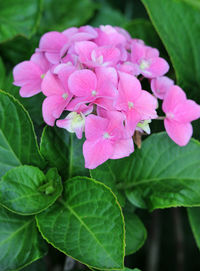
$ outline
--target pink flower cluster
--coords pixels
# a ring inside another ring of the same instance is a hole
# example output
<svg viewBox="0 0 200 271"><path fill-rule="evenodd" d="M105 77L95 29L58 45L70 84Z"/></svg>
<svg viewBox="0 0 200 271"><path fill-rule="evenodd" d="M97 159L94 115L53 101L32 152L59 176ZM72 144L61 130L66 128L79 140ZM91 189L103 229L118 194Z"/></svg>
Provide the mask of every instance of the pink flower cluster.
<svg viewBox="0 0 200 271"><path fill-rule="evenodd" d="M51 126L56 125L73 133L80 139L84 131L86 139L83 145L83 152L85 160L85 167L92 169L109 159L116 159L128 156L135 150L132 138L136 130L150 133L149 124L152 119L158 118L156 110L158 106L157 98L163 100L162 108L165 114L164 123L167 133L178 145L182 146L187 144L192 134L192 127L190 122L200 117L200 106L193 101L187 99L183 90L174 84L172 80L165 76L169 69L168 63L160 57L157 49L145 45L143 41L131 38L129 34L122 28L107 25L96 28L85 26L79 28L73 27L61 32L49 32L43 35L40 41L39 46L29 61L25 61L17 65L14 69L14 84L20 87L20 96L29 97L37 94L42 91L45 96L42 108L44 121ZM149 81L152 94L142 88L142 81L145 77ZM59 119L63 112L69 112L64 119Z"/></svg>

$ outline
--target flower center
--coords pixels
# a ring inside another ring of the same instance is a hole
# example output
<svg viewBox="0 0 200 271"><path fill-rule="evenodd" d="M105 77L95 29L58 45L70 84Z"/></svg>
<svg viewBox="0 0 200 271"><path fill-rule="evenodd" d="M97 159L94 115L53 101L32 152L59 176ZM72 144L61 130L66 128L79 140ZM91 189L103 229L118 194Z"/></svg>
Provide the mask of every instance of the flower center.
<svg viewBox="0 0 200 271"><path fill-rule="evenodd" d="M91 95L92 93L93 98L94 97L97 95L97 91L96 90L92 90Z"/></svg>
<svg viewBox="0 0 200 271"><path fill-rule="evenodd" d="M128 108L131 109L135 106L134 105L132 101L131 103L129 100L128 104Z"/></svg>
<svg viewBox="0 0 200 271"><path fill-rule="evenodd" d="M106 131L103 135L104 140L105 139L109 139L110 137L109 133L107 132Z"/></svg>
<svg viewBox="0 0 200 271"><path fill-rule="evenodd" d="M94 49L91 54L91 58L93 62L99 64L99 65L103 64L103 55L101 55L97 57L96 51Z"/></svg>
<svg viewBox="0 0 200 271"><path fill-rule="evenodd" d="M148 61L147 60L143 60L140 62L140 66L139 66L141 70L145 70L149 68L150 65Z"/></svg>
<svg viewBox="0 0 200 271"><path fill-rule="evenodd" d="M65 92L62 96L65 101L68 97L68 94L66 93Z"/></svg>
<svg viewBox="0 0 200 271"><path fill-rule="evenodd" d="M166 114L166 117L169 119L173 119L174 118L174 114L170 112Z"/></svg>
<svg viewBox="0 0 200 271"><path fill-rule="evenodd" d="M40 76L42 80L45 76L45 72L44 74L40 74L42 75Z"/></svg>

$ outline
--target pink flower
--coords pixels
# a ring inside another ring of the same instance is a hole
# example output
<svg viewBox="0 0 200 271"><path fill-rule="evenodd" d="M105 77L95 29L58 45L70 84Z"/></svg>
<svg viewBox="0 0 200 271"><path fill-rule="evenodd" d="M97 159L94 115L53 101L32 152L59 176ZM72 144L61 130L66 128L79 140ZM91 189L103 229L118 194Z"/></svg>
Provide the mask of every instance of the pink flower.
<svg viewBox="0 0 200 271"><path fill-rule="evenodd" d="M30 97L37 94L42 91L41 90L41 84L44 76L46 72L49 68L50 66L48 62L42 53L37 53L33 54L30 60L31 61L24 61L15 66L14 70L13 71L14 80L13 84L21 87L20 91L20 95L23 97Z"/></svg>
<svg viewBox="0 0 200 271"><path fill-rule="evenodd" d="M117 74L115 68L98 68L95 74L92 70L85 69L78 71L76 71L69 77L68 84L70 91L77 97L70 104L68 110L76 111L78 106L84 103L94 103L105 108L110 110L113 109L113 101L117 94L116 86L117 84Z"/></svg>
<svg viewBox="0 0 200 271"><path fill-rule="evenodd" d="M108 118L104 118L90 114L86 119L85 128L85 132L86 140L83 145L83 152L85 160L85 167L91 169L95 168L99 165L109 159L116 159L128 156L134 151L134 147L133 142L131 138L126 138L124 135L124 128L123 123L124 119L123 115L119 112L115 111L115 112L108 112Z"/></svg>
<svg viewBox="0 0 200 271"><path fill-rule="evenodd" d="M153 93L156 97L160 99L164 99L164 97L169 89L170 89L171 86L174 85L174 81L171 79L165 76L161 76L163 77L158 77L151 80L151 89Z"/></svg>
<svg viewBox="0 0 200 271"><path fill-rule="evenodd" d="M136 127L137 123L142 120L156 118L157 116L156 109L158 105L156 98L146 91L142 90L140 82L136 77L126 73L120 72L120 77L118 91L119 89L119 94L116 100L116 106L115 104L116 109L125 112L126 116L126 124L128 133L132 136Z"/></svg>
<svg viewBox="0 0 200 271"><path fill-rule="evenodd" d="M164 59L159 57L159 52L157 49L149 47L144 45L139 42L133 42L132 44L131 57L132 62L135 64L138 69L138 74L142 73L141 74L145 77L150 78L161 76L168 72L169 68L168 64Z"/></svg>
<svg viewBox="0 0 200 271"><path fill-rule="evenodd" d="M80 42L76 42L75 45L75 51L78 55L79 57L79 61L89 67L108 66L114 66L120 59L120 51L119 49L112 46L106 46L98 47L94 42L88 41L84 41Z"/></svg>
<svg viewBox="0 0 200 271"><path fill-rule="evenodd" d="M164 101L162 106L163 110L166 114L166 119L165 117L164 123L166 131L171 139L176 143L181 146L186 145L189 141L192 135L193 131L192 126L190 122L199 118L200 116L200 106L193 101L187 99L185 93L180 87L176 86L172 86L165 96Z"/></svg>
<svg viewBox="0 0 200 271"><path fill-rule="evenodd" d="M43 93L48 97L44 100L42 108L44 121L49 125L52 126L54 125L55 119L59 118L62 113L72 98L73 95L70 92L68 88L68 79L69 75L76 69L72 66L67 65L63 64L59 64L54 70L54 74L50 71L47 72L42 83L42 89Z"/></svg>

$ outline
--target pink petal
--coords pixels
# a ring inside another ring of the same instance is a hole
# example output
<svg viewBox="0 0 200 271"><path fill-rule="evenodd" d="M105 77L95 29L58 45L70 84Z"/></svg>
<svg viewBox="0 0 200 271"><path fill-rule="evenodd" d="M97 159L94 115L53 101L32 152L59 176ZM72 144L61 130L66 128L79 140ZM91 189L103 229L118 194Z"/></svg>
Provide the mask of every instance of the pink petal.
<svg viewBox="0 0 200 271"><path fill-rule="evenodd" d="M116 48L112 46L105 46L101 47L98 47L95 49L94 50L96 54L97 59L99 56L103 56L103 64L106 65L115 65L120 59L120 53L119 49Z"/></svg>
<svg viewBox="0 0 200 271"><path fill-rule="evenodd" d="M92 141L86 140L83 145L83 153L85 160L85 167L90 169L94 169L95 168L109 159L113 152L113 146L110 140L102 139L98 139L100 140Z"/></svg>
<svg viewBox="0 0 200 271"><path fill-rule="evenodd" d="M41 87L42 91L46 96L57 95L61 95L65 92L63 87L59 79L53 74L49 71L48 71L45 76L42 82L42 86Z"/></svg>
<svg viewBox="0 0 200 271"><path fill-rule="evenodd" d="M164 121L164 125L167 133L172 140L177 144L180 146L185 146L189 141L191 137L193 132L192 125L189 123L178 123L172 120L165 119Z"/></svg>
<svg viewBox="0 0 200 271"><path fill-rule="evenodd" d="M185 92L179 87L175 85L176 86L171 86L171 87L165 96L164 99L162 106L162 108L165 113L169 112L173 112L174 108L180 103L183 103L187 100Z"/></svg>
<svg viewBox="0 0 200 271"><path fill-rule="evenodd" d="M40 68L43 73L46 73L49 68L50 68L50 64L46 58L45 59L44 53L39 53L41 52L37 53L36 53L32 55L31 60L33 62L37 64Z"/></svg>
<svg viewBox="0 0 200 271"><path fill-rule="evenodd" d="M98 67L100 68L96 68L95 70L98 82L98 85L101 85L106 81L113 84L116 88L117 87L118 81L118 77L116 69L112 67Z"/></svg>
<svg viewBox="0 0 200 271"><path fill-rule="evenodd" d="M134 110L131 110L127 112L126 117L126 133L128 137L132 137L135 131L136 127L138 123L138 122L142 120L141 117L140 113L138 113L138 112Z"/></svg>
<svg viewBox="0 0 200 271"><path fill-rule="evenodd" d="M158 57L148 60L150 61L150 67L147 69L141 72L145 77L150 78L158 77L163 75L168 72L169 68L169 63L168 65L167 61L162 58Z"/></svg>
<svg viewBox="0 0 200 271"><path fill-rule="evenodd" d="M117 159L125 157L130 155L134 150L134 146L132 138L128 138L130 139L126 139L120 140L115 142L114 147L114 152L110 158L111 159Z"/></svg>
<svg viewBox="0 0 200 271"><path fill-rule="evenodd" d="M13 70L14 81L14 85L21 86L22 86L26 84L30 84L34 83L35 80L40 81L41 81L42 70L38 67L38 65L31 61L24 61L15 66Z"/></svg>
<svg viewBox="0 0 200 271"><path fill-rule="evenodd" d="M141 91L141 95L136 99L134 103L133 110L135 109L136 111L140 113L141 117L142 120L146 119L150 119L157 118L156 108L158 107L158 103L156 98L152 95L146 91Z"/></svg>
<svg viewBox="0 0 200 271"><path fill-rule="evenodd" d="M131 61L134 63L140 64L139 63L140 60L145 58L146 54L146 47L145 45L138 42L134 42L132 43L131 54Z"/></svg>
<svg viewBox="0 0 200 271"><path fill-rule="evenodd" d="M83 69L84 70L76 71L70 75L68 82L68 85L70 90L74 95L79 96L92 96L92 91L96 90L97 85L97 81L95 73L89 70Z"/></svg>
<svg viewBox="0 0 200 271"><path fill-rule="evenodd" d="M186 100L185 102L178 104L173 112L174 112L174 120L176 120L181 123L185 123L190 122L199 118L200 118L200 105L199 105L195 102L191 100Z"/></svg>
<svg viewBox="0 0 200 271"><path fill-rule="evenodd" d="M164 97L169 89L170 89L171 86L174 85L174 81L171 79L165 76L161 76L163 77L158 77L151 80L151 89L155 96L161 99L164 99Z"/></svg>
<svg viewBox="0 0 200 271"><path fill-rule="evenodd" d="M40 41L39 46L40 50L45 51L43 52L54 53L58 53L68 40L66 36L62 33L54 31L46 33L42 36L42 37Z"/></svg>
<svg viewBox="0 0 200 271"><path fill-rule="evenodd" d="M85 135L86 139L91 140L96 140L99 138L103 137L103 133L106 129L109 123L110 122L106 119L92 114L86 117L85 126Z"/></svg>
<svg viewBox="0 0 200 271"><path fill-rule="evenodd" d="M51 126L53 126L56 119L60 117L60 116L64 110L66 106L68 101L64 100L62 97L56 96L50 96L46 98L45 99L43 103L42 108L43 118L46 123Z"/></svg>
<svg viewBox="0 0 200 271"><path fill-rule="evenodd" d="M21 97L31 97L41 92L41 82L38 82L37 81L33 82L34 83L24 85L21 87L19 92Z"/></svg>
<svg viewBox="0 0 200 271"><path fill-rule="evenodd" d="M80 42L76 42L75 45L75 51L79 56L80 61L84 63L90 60L91 60L91 54L94 49L98 47L97 46L94 42L88 41L82 41Z"/></svg>

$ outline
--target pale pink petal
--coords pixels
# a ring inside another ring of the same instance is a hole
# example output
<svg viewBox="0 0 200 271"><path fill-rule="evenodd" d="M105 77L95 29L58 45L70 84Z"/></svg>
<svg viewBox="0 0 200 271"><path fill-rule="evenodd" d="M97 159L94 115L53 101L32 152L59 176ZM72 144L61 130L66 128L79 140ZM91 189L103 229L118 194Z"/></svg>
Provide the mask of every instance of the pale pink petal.
<svg viewBox="0 0 200 271"><path fill-rule="evenodd" d="M159 50L155 48L149 47L151 46L146 46L146 50L145 54L147 59L157 57L155 58L159 57Z"/></svg>
<svg viewBox="0 0 200 271"><path fill-rule="evenodd" d="M199 105L195 102L191 100L186 100L185 102L178 104L173 112L174 114L174 120L176 120L181 123L185 123L190 122L199 118L200 118L200 105Z"/></svg>
<svg viewBox="0 0 200 271"><path fill-rule="evenodd" d="M38 65L43 73L43 74L47 72L47 71L50 67L51 65L45 57L44 53L39 53L41 52L33 54L30 60Z"/></svg>
<svg viewBox="0 0 200 271"><path fill-rule="evenodd" d="M57 77L57 76L53 74L49 71L48 71L45 76L42 82L41 88L44 95L48 96L55 95L61 95L65 92L63 87L60 81Z"/></svg>
<svg viewBox="0 0 200 271"><path fill-rule="evenodd" d="M41 81L42 70L38 67L38 65L31 61L24 61L15 66L13 70L14 82L13 84L17 86L22 86L29 83L31 84L34 83L35 80L37 80Z"/></svg>
<svg viewBox="0 0 200 271"><path fill-rule="evenodd" d="M165 59L158 57L148 60L150 61L150 67L141 72L145 77L150 78L158 77L163 75L168 72L169 68L169 65Z"/></svg>
<svg viewBox="0 0 200 271"><path fill-rule="evenodd" d="M41 82L38 82L37 81L33 82L34 83L24 85L21 87L19 92L21 97L31 97L41 92Z"/></svg>
<svg viewBox="0 0 200 271"><path fill-rule="evenodd" d="M113 146L110 140L104 139L99 139L95 141L92 141L86 140L83 145L83 153L85 160L85 167L90 169L94 169L95 168L109 159L113 152Z"/></svg>
<svg viewBox="0 0 200 271"><path fill-rule="evenodd" d="M140 64L139 63L140 60L145 58L146 54L146 46L143 44L138 42L134 42L132 43L131 54L131 61L134 63Z"/></svg>
<svg viewBox="0 0 200 271"><path fill-rule="evenodd" d="M84 63L88 61L91 61L91 54L94 49L98 47L97 46L94 42L88 41L83 41L79 42L76 42L74 48L75 48L75 52L78 54L80 61Z"/></svg>
<svg viewBox="0 0 200 271"><path fill-rule="evenodd" d="M43 103L42 108L43 118L46 123L51 126L53 126L56 119L60 117L60 116L64 110L68 102L61 97L57 96L50 96L46 98L45 99Z"/></svg>
<svg viewBox="0 0 200 271"><path fill-rule="evenodd" d="M68 85L70 90L74 95L79 96L92 96L92 92L97 90L96 89L97 85L97 81L95 73L89 70L83 69L85 70L76 71L70 75L68 82Z"/></svg>
<svg viewBox="0 0 200 271"><path fill-rule="evenodd" d="M132 138L128 138L130 139L125 139L117 141L114 144L114 151L111 157L109 158L112 159L117 159L125 157L130 155L134 150L134 146Z"/></svg>
<svg viewBox="0 0 200 271"><path fill-rule="evenodd" d="M78 28L76 27L73 27L69 28L63 31L62 34L64 34L68 39L72 39L71 38L74 34L78 33Z"/></svg>
<svg viewBox="0 0 200 271"><path fill-rule="evenodd" d="M189 123L177 123L176 121L170 120L168 120L167 117L164 121L164 125L167 133L172 140L177 144L180 146L185 146L189 141L191 137L193 132L192 125Z"/></svg>
<svg viewBox="0 0 200 271"><path fill-rule="evenodd" d="M158 103L156 98L152 95L146 91L143 91L142 89L141 94L135 101L133 105L133 111L134 109L141 114L141 119L150 119L157 118L157 115L156 110L158 106Z"/></svg>
<svg viewBox="0 0 200 271"><path fill-rule="evenodd" d="M94 49L97 58L101 56L103 56L103 65L115 65L120 59L120 53L119 49L116 48L112 46L101 46L103 47L98 47L95 49Z"/></svg>
<svg viewBox="0 0 200 271"><path fill-rule="evenodd" d="M90 114L90 115L86 117L85 126L85 133L86 139L91 140L96 140L99 138L103 137L103 133L106 129L109 123L108 119L103 118L92 114Z"/></svg>
<svg viewBox="0 0 200 271"><path fill-rule="evenodd" d="M61 49L65 43L67 43L68 40L66 36L62 33L54 31L46 33L45 33L40 40L39 47L39 49L45 52L54 53L58 53Z"/></svg>
<svg viewBox="0 0 200 271"><path fill-rule="evenodd" d="M179 87L175 85L176 86L171 86L171 87L165 96L164 99L162 106L162 108L165 113L169 112L173 112L174 108L180 103L182 103L186 101L186 95L184 91Z"/></svg>
<svg viewBox="0 0 200 271"><path fill-rule="evenodd" d="M161 76L163 77L158 77L151 80L151 89L155 96L159 98L160 99L164 99L164 97L169 89L170 89L171 86L174 85L174 81L171 79L165 76Z"/></svg>

